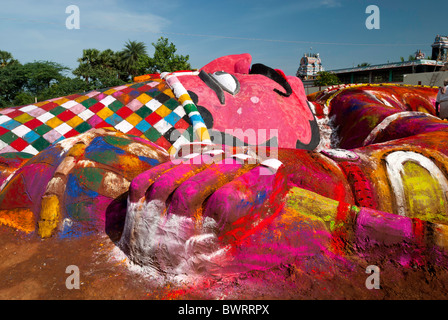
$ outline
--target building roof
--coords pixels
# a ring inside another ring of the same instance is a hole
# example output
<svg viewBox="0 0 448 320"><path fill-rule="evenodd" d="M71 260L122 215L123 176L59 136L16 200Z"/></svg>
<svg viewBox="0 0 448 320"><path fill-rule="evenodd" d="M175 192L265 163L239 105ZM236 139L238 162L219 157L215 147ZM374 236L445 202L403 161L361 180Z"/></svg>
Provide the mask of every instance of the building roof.
<svg viewBox="0 0 448 320"><path fill-rule="evenodd" d="M443 67L444 63L440 61L424 59L418 59L418 60L399 62L390 63L374 65L369 66L339 69L329 71L337 74L340 73L346 73L363 71L367 71L383 69L398 68L413 66L422 65L428 65L433 66L438 65Z"/></svg>

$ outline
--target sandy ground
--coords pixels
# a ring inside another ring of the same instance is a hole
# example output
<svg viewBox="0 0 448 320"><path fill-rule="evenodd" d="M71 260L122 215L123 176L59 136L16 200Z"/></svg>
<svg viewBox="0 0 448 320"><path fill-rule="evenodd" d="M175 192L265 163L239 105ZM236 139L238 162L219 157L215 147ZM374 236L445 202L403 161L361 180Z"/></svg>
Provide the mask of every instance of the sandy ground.
<svg viewBox="0 0 448 320"><path fill-rule="evenodd" d="M119 254L115 245L106 234L99 234L81 238L64 239L52 238L43 240L0 225L0 299L5 300L79 300L113 299L126 300L199 299L281 299L308 300L335 299L363 300L440 299L444 300L448 298L448 273L445 269L434 267L429 268L405 269L388 260L381 265L381 288L369 290L365 287L365 281L368 276L365 272L368 262L359 260L358 267L349 274L336 272L330 277L304 273L297 270L290 266L280 266L268 273L252 272L230 278L214 278L192 283L156 283L149 277L129 266L128 262ZM80 289L70 289L66 288L66 280L71 274L66 272L66 268L71 265L77 265L80 271Z"/></svg>

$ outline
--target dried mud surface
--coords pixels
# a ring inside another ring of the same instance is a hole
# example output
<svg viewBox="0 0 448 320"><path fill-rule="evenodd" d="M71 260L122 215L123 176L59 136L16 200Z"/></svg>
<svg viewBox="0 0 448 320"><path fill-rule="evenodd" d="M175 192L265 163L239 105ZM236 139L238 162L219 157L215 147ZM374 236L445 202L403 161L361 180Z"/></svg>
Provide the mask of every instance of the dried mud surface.
<svg viewBox="0 0 448 320"><path fill-rule="evenodd" d="M280 266L268 272L251 272L231 278L213 278L193 283L169 283L157 284L145 275L130 268L126 261L117 255L117 249L113 241L105 234L99 234L78 238L67 239L51 238L43 240L0 225L0 300L96 300L100 299L131 300L208 299L229 299L320 300L367 300L371 299L378 300L446 300L448 290L448 273L445 269L436 267L426 268L403 268L390 261L384 262L381 266L381 288L369 290L364 285L368 276L365 272L368 262L360 260L356 262L357 268L349 273L336 271L331 276L300 272L292 266ZM69 275L66 271L68 265L77 265L80 271L80 288L68 290L66 286L66 280Z"/></svg>

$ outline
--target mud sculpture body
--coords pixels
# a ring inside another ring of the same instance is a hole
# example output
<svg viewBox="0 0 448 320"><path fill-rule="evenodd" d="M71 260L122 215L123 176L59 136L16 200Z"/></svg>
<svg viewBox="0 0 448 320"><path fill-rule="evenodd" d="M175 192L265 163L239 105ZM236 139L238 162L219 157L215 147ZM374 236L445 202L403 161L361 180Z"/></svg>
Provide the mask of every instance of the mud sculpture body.
<svg viewBox="0 0 448 320"><path fill-rule="evenodd" d="M436 88L392 85L355 85L334 87L307 97L299 79L259 64L251 65L251 55L244 54L219 58L199 70L137 77L136 83L0 111L1 166L0 223L43 237L81 236L92 232L105 231L134 262L168 273L225 273L265 269L280 264L293 264L311 268L336 264L349 265L348 254L391 254L404 266L428 263L444 263L447 243L448 181L448 124L435 116Z"/></svg>

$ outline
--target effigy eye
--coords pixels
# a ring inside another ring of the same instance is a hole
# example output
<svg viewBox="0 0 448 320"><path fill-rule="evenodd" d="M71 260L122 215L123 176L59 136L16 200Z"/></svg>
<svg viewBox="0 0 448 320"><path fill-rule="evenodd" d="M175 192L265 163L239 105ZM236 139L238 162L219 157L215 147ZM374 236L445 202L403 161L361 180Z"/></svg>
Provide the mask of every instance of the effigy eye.
<svg viewBox="0 0 448 320"><path fill-rule="evenodd" d="M240 89L240 85L238 80L232 75L226 72L222 71L217 71L210 75L221 87L223 90L233 95L235 95L239 93Z"/></svg>

